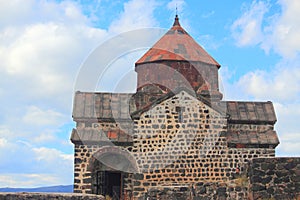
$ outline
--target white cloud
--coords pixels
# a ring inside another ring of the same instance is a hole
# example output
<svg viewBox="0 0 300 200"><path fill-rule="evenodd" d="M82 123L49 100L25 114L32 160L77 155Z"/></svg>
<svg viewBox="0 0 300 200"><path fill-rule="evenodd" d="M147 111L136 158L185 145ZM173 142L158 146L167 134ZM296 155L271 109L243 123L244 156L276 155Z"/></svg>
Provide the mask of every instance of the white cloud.
<svg viewBox="0 0 300 200"><path fill-rule="evenodd" d="M23 117L22 120L29 125L42 126L57 126L61 125L66 121L66 117L62 114L58 112L49 109L47 110L43 110L35 106L29 106L26 113Z"/></svg>
<svg viewBox="0 0 300 200"><path fill-rule="evenodd" d="M284 102L280 103L281 102L274 102L275 111L277 115L278 120L276 124L276 128L280 141L280 143L276 151L278 156L299 156L300 154L299 150L300 142L300 132L298 124L299 124L298 120L300 117L300 102L299 100L295 100L295 102L288 103Z"/></svg>
<svg viewBox="0 0 300 200"><path fill-rule="evenodd" d="M300 96L300 70L296 67L292 67L290 68L278 68L278 70L270 71L257 70L257 71L247 73L247 74L241 77L238 83L241 88L245 91L245 93L250 95L257 99L262 99L267 100L265 99L281 100L279 101L286 100L292 100Z"/></svg>
<svg viewBox="0 0 300 200"><path fill-rule="evenodd" d="M63 132L62 126L69 123L71 116L71 109L73 85L77 69L82 61L94 47L108 35L106 30L97 29L90 26L88 20L81 12L80 7L75 2L63 1L59 3L51 1L31 1L25 2L16 0L7 2L0 1L0 19L0 46L0 71L1 75L0 84L1 97L0 101L2 105L7 105L1 107L0 141L1 177L6 177L5 182L2 178L1 185L14 187L61 184L72 184L73 180L73 155L62 152L73 147L69 144L63 144L62 140L69 140L69 132ZM55 148L47 148L39 145L55 146ZM61 131L63 135L58 136Z"/></svg>
<svg viewBox="0 0 300 200"><path fill-rule="evenodd" d="M137 83L136 82L136 74L133 68L133 63L139 59L142 56L141 51L134 51L121 56L115 60L109 66L99 80L97 87L97 90L101 91L105 91L105 90L113 92L135 92Z"/></svg>
<svg viewBox="0 0 300 200"><path fill-rule="evenodd" d="M262 24L264 15L268 10L268 5L266 2L260 1L253 1L249 9L245 9L245 10L244 14L233 23L231 27L232 32L238 46L255 45L261 42L263 36L262 33Z"/></svg>
<svg viewBox="0 0 300 200"><path fill-rule="evenodd" d="M62 159L64 161L69 161L71 164L73 160L73 155L67 155L56 149L52 148L51 149L43 147L39 147L41 148L33 148L33 150L36 155L36 160L40 161L44 161L48 163L51 163L57 161L57 159Z"/></svg>
<svg viewBox="0 0 300 200"><path fill-rule="evenodd" d="M245 90L237 83L239 82L234 82L230 81L235 77L236 77L236 73L235 70L233 70L226 66L222 66L219 71L219 88L221 92L223 95L223 99L226 100L233 100L238 101L236 100L243 101L249 101L249 95L245 93Z"/></svg>
<svg viewBox="0 0 300 200"><path fill-rule="evenodd" d="M21 35L12 41L10 45L2 46L3 53L0 57L3 62L0 66L10 79L8 79L6 84L13 88L25 96L29 96L39 98L52 96L61 97L62 94L65 100L67 95L71 95L74 78L76 71L82 61L94 45L92 43L106 37L106 32L87 27L70 27L60 24L49 23L45 24L36 24L27 27Z"/></svg>
<svg viewBox="0 0 300 200"><path fill-rule="evenodd" d="M278 133L279 135L280 143L276 150L276 155L280 157L281 156L286 156L291 157L291 156L295 157L299 157L300 153L299 152L300 141L299 136L300 136L300 132L296 133L286 133L282 134Z"/></svg>
<svg viewBox="0 0 300 200"><path fill-rule="evenodd" d="M64 124L69 123L71 116L72 93L75 76L80 64L93 48L108 35L107 30L103 30L91 27L87 19L81 12L80 7L76 2L66 1L62 1L59 3L51 1L29 1L22 7L24 1L18 1L0 2L2 6L0 9L10 10L9 16L16 15L13 17L6 17L4 12L0 12L0 18L6 20L0 21L0 71L1 75L0 84L1 97L6 97L0 99L1 105L7 105L0 108L1 114L1 131L4 127L12 133L8 138L13 138L21 137L26 140L31 137L35 138L34 142L38 142L45 141L46 137L38 135L47 133L54 135L57 130ZM53 140L56 136L51 136L48 140ZM68 139L70 133L66 133Z"/></svg>
<svg viewBox="0 0 300 200"><path fill-rule="evenodd" d="M73 162L73 154L67 154L55 148L37 147L25 141L11 141L1 138L0 139L0 157L1 161L0 165L1 171L0 178L6 177L6 179L1 179L0 187L32 187L49 185L66 184L72 184Z"/></svg>
<svg viewBox="0 0 300 200"><path fill-rule="evenodd" d="M295 122L299 120L296 118L295 117L295 115L300 115L300 102L298 105L295 101L295 103L286 104L282 103L275 103L276 111L278 111L278 112L282 118L282 120L287 120L286 118L288 117L292 119L287 119L289 120L294 119ZM286 127L286 129L289 129L291 127ZM294 128L297 127L296 123L294 127Z"/></svg>
<svg viewBox="0 0 300 200"><path fill-rule="evenodd" d="M0 126L0 138L4 138L8 139L11 138L12 134L12 133L7 126L1 125Z"/></svg>
<svg viewBox="0 0 300 200"><path fill-rule="evenodd" d="M39 134L36 137L32 138L32 141L35 143L39 144L43 143L47 143L57 141L57 138L52 134L54 133L48 132L43 132Z"/></svg>
<svg viewBox="0 0 300 200"><path fill-rule="evenodd" d="M124 4L124 10L120 15L118 20L113 21L109 28L109 32L113 34L127 31L132 30L139 28L146 28L150 27L157 26L157 23L153 15L153 12L157 5L156 1L154 0L132 0L125 3Z"/></svg>
<svg viewBox="0 0 300 200"><path fill-rule="evenodd" d="M275 16L272 22L266 29L266 34L264 40L262 43L262 48L268 52L272 48L278 53L284 57L288 58L292 58L296 56L300 51L300 40L299 36L300 28L300 20L299 15L300 5L300 1L296 0L279 0L279 4L282 6L282 11L279 16Z"/></svg>
<svg viewBox="0 0 300 200"><path fill-rule="evenodd" d="M7 146L7 140L4 138L0 138L0 148L3 148Z"/></svg>
<svg viewBox="0 0 300 200"><path fill-rule="evenodd" d="M30 24L39 23L52 22L54 21L66 24L83 24L88 23L88 18L82 14L81 10L81 6L74 1L62 1L59 3L52 1L28 0L25 5L22 0L14 0L10 1L0 1L0 18L2 19L0 23L0 29L4 27L12 27L14 26L25 27Z"/></svg>
<svg viewBox="0 0 300 200"><path fill-rule="evenodd" d="M274 50L277 53L285 58L294 58L300 51L300 40L299 36L300 28L300 18L298 17L300 6L300 2L297 0L279 0L278 2L281 7L281 12L277 13L269 13L270 7L269 3L264 1L258 1L254 0L250 7L246 9L245 13L232 24L231 28L233 36L235 39L238 46L248 46L260 44L260 46L267 54L270 50ZM266 13L271 14L268 18L264 18Z"/></svg>
<svg viewBox="0 0 300 200"><path fill-rule="evenodd" d="M14 0L10 1L0 1L0 19L1 17L0 25L0 29L4 26L10 25L13 24L24 24L25 21L29 20L31 16L30 11L33 6L35 1L33 0L28 0L25 5L21 0Z"/></svg>

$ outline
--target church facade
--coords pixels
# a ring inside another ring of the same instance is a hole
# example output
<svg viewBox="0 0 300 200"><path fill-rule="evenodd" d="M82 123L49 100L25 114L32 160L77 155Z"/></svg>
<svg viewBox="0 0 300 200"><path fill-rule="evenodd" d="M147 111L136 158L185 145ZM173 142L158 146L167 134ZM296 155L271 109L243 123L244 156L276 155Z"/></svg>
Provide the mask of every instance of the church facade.
<svg viewBox="0 0 300 200"><path fill-rule="evenodd" d="M73 114L73 120L77 123L71 134L71 140L74 145L74 192L108 195L114 199L144 199L151 191L169 188L193 188L197 185L205 183L227 183L243 174L248 161L254 158L270 158L275 157L275 149L279 142L274 126L277 120L272 102L224 101L219 90L218 71L221 65L213 58L182 28L176 15L174 23L164 36L135 63L135 70L137 74L137 90L135 94L127 93L76 92L74 99Z"/></svg>

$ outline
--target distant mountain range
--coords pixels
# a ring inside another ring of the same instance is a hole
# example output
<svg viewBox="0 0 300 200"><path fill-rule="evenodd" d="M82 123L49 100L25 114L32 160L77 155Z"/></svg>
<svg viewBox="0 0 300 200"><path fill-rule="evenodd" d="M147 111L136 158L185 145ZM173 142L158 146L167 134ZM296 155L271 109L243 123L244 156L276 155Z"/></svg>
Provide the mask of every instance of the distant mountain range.
<svg viewBox="0 0 300 200"><path fill-rule="evenodd" d="M73 191L73 185L61 185L57 186L50 186L46 187L30 188L8 188L10 187L4 188L0 188L0 192L39 192L56 193L72 193Z"/></svg>

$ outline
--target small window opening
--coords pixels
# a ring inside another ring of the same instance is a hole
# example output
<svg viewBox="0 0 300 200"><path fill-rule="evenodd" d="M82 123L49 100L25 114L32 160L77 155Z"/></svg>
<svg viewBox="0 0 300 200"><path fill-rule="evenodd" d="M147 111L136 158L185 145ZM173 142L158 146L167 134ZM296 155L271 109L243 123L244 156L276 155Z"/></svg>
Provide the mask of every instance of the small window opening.
<svg viewBox="0 0 300 200"><path fill-rule="evenodd" d="M178 122L181 123L183 122L183 113L185 109L185 107L176 106L178 107L176 107L176 111L178 114Z"/></svg>

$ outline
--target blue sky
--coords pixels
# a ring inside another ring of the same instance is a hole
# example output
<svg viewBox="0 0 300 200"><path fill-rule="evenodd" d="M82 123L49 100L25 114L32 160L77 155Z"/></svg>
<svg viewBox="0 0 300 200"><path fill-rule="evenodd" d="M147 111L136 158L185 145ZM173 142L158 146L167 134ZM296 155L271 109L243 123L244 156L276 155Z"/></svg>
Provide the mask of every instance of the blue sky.
<svg viewBox="0 0 300 200"><path fill-rule="evenodd" d="M84 62L95 48L114 36L124 32L144 28L170 28L173 23L176 4L181 24L221 65L220 73L225 100L238 100L273 101L278 119L276 127L281 143L276 150L277 156L300 156L300 129L298 125L300 117L300 19L298 15L300 4L299 0L248 0L244 1L232 0L221 1L213 0L175 0L171 1L145 0L113 1L104 0L92 1L79 1L28 0L26 1L0 1L0 113L0 187L30 187L73 183L73 145L68 141L74 124L71 117L73 93L77 75ZM144 51L134 53L130 53L113 63L117 70L124 67L126 72L131 72L126 84L135 85L133 70L135 61ZM108 76L107 80L100 82L99 91L116 91L110 84L119 81L117 76ZM134 87L128 87L127 91L134 91Z"/></svg>

